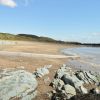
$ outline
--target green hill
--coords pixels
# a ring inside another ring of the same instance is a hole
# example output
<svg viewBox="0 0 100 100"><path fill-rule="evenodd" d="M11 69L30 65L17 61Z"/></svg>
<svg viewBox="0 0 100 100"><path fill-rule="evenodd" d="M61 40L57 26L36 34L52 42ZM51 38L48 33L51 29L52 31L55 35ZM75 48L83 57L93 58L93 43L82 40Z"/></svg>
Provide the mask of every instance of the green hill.
<svg viewBox="0 0 100 100"><path fill-rule="evenodd" d="M68 42L56 40L48 37L45 37L41 36L43 37L29 34L18 34L16 35L8 33L0 33L0 39L3 40L16 40L29 41L33 41L46 42L58 43L63 44L79 44L77 45L81 44L77 42Z"/></svg>
<svg viewBox="0 0 100 100"><path fill-rule="evenodd" d="M68 44L81 45L94 46L100 46L100 43L97 44L93 43L95 44L91 43L85 43L73 42L69 42L56 40L48 37L43 37L35 35L29 34L18 34L16 35L8 33L0 33L0 40L15 40L28 41L33 41L46 42L57 43L64 44Z"/></svg>
<svg viewBox="0 0 100 100"><path fill-rule="evenodd" d="M18 40L31 41L37 41L50 42L56 42L58 41L51 38L47 37L42 37L34 35L28 34L18 34L16 35L8 33L0 33L0 40Z"/></svg>

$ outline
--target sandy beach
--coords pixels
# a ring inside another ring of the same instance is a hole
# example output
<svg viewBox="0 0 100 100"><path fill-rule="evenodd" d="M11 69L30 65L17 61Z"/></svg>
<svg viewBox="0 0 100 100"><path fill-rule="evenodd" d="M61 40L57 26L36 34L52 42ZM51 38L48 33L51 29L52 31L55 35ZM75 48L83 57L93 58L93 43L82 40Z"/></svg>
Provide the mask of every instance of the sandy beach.
<svg viewBox="0 0 100 100"><path fill-rule="evenodd" d="M50 70L50 74L48 76L50 78L50 80L52 80L54 76L55 72L61 65L65 63L70 59L75 59L72 57L68 57L62 54L61 55L60 49L67 48L75 47L72 45L56 44L55 43L33 42L16 41L3 41L2 43L1 41L0 48L0 67L1 69L10 68L17 68L24 67L26 71L27 70L31 72L32 72L38 68L42 67L46 65L52 65L52 68ZM46 92L51 90L52 89L49 85L49 83L44 86L45 83L44 83L43 79L39 79L38 82L39 80L38 84L39 82L38 89L39 93L37 99L38 100L41 98L41 100L44 100L45 98L45 96L43 96L47 93ZM47 77L47 75L46 77L43 78L45 79ZM31 57L29 56L30 54L31 56ZM33 53L33 57L32 55Z"/></svg>
<svg viewBox="0 0 100 100"><path fill-rule="evenodd" d="M64 63L71 57L66 57L66 56L61 54L60 49L65 48L70 48L75 46L71 45L73 46L61 44L50 43L40 42L42 43L38 42L34 42L18 41L2 41L0 45L0 67L4 68L8 68L11 67L9 68L24 66L27 70L32 71L33 71L37 68L42 66L51 64L55 66L59 66L59 65ZM29 57L30 56L32 57Z"/></svg>
<svg viewBox="0 0 100 100"><path fill-rule="evenodd" d="M47 97L47 92L52 91L52 87L50 86L49 85L52 80L53 80L55 73L61 66L69 61L71 61L75 59L79 59L79 56L67 56L61 53L60 50L66 48L73 48L78 46L72 45L57 44L55 43L35 42L17 41L3 41L1 42L0 43L0 69L13 68L23 68L24 66L25 70L26 70L33 73L37 68L40 68L45 66L46 65L51 65L53 66L49 69L50 73L42 78L38 78L38 95L36 99L34 100L50 100ZM71 66L74 68L74 66L72 65L68 65Z"/></svg>

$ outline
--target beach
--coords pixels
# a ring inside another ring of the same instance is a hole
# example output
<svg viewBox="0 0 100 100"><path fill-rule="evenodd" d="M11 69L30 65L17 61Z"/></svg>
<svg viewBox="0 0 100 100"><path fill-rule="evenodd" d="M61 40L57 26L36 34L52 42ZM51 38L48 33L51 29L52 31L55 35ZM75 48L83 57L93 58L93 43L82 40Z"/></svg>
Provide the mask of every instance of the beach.
<svg viewBox="0 0 100 100"><path fill-rule="evenodd" d="M10 68L23 66L29 71L33 71L37 68L45 65L51 64L55 66L59 66L59 64L62 64L66 62L70 57L68 57L64 55L60 52L60 49L65 48L75 47L72 45L73 46L68 45L52 43L39 42L35 42L21 41L2 41L0 47L0 53L1 51L0 60L0 67L5 68ZM11 55L14 55L15 53L15 55L16 56L9 56ZM24 53L22 57L21 54L23 53ZM28 55L28 56L26 56L25 55L26 52L26 55ZM32 58L32 54L34 55ZM8 53L9 51L10 53L10 54ZM28 57L29 55L30 55L30 57ZM17 56L16 55L18 55L20 56Z"/></svg>
<svg viewBox="0 0 100 100"><path fill-rule="evenodd" d="M50 86L49 86L51 81L52 81L54 77L57 70L64 64L65 64L73 68L74 69L80 69L85 70L86 66L86 63L82 62L83 60L81 61L79 56L72 53L66 53L66 54L61 51L65 49L65 48L67 49L76 48L80 46L71 45L59 44L53 43L37 42L19 41L2 41L0 47L0 69L9 69L13 68L17 69L24 68L24 70L26 70L32 73L38 68L42 68L46 65L52 65L52 66L49 70L49 74L45 76L42 78L38 78L38 85L37 92L38 90L38 95L36 99L37 100L48 100L46 94L51 91L52 91L52 87ZM91 66L87 65L89 70L95 70Z"/></svg>
<svg viewBox="0 0 100 100"><path fill-rule="evenodd" d="M44 78L49 77L51 81L53 79L54 75L58 68L68 61L70 59L77 59L77 57L70 57L70 56L68 57L61 53L60 50L64 48L70 48L75 47L74 45L70 45L60 44L53 43L37 42L20 41L1 41L0 44L1 42L0 49L1 54L0 57L0 69L13 68L20 68L24 67L24 69L30 72L33 72L38 68L44 67L46 65L52 65L52 68L50 68L50 72L47 77L46 75ZM52 88L48 85L51 83L49 83L45 85L43 84L45 84L43 79L38 79L38 90L39 92L37 100L39 100L41 97L41 100L44 100L45 98L45 96L42 96L46 94L46 92L52 90ZM30 54L36 55L34 56L29 56ZM28 56L24 56L26 55L25 54L27 55L28 53Z"/></svg>

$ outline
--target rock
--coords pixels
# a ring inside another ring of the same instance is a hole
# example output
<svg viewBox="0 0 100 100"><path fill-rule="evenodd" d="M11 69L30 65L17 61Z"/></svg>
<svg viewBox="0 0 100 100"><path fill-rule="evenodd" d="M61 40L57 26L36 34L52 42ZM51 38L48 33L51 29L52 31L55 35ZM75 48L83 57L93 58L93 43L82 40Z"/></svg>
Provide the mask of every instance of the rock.
<svg viewBox="0 0 100 100"><path fill-rule="evenodd" d="M75 88L68 84L66 85L64 85L64 89L66 93L67 97L67 99L69 99L74 96L76 95L76 91Z"/></svg>
<svg viewBox="0 0 100 100"><path fill-rule="evenodd" d="M100 94L100 89L96 87L94 90L95 95L96 94Z"/></svg>
<svg viewBox="0 0 100 100"><path fill-rule="evenodd" d="M67 84L68 84L74 87L79 91L80 91L80 86L82 86L83 82L84 81L79 80L75 75L71 75L66 73L62 78L62 79L66 85Z"/></svg>
<svg viewBox="0 0 100 100"><path fill-rule="evenodd" d="M67 100L68 96L67 98L66 94L64 90L60 91L57 91L55 94L54 92L50 100Z"/></svg>
<svg viewBox="0 0 100 100"><path fill-rule="evenodd" d="M51 92L47 92L46 94L48 98L47 100L51 100L52 96L52 93Z"/></svg>
<svg viewBox="0 0 100 100"><path fill-rule="evenodd" d="M42 68L37 68L35 72L33 72L33 75L36 77L40 77L40 78L48 74L49 74L49 70L47 70L53 66L51 65L46 65Z"/></svg>
<svg viewBox="0 0 100 100"><path fill-rule="evenodd" d="M17 99L24 100L30 100L34 98L35 98L36 94L37 96L37 90L36 92L37 86L38 84L36 80L32 74L24 70L12 70L14 71L8 70L9 71L5 70L1 72L0 70L0 77L1 75L0 82L0 100L13 100Z"/></svg>
<svg viewBox="0 0 100 100"><path fill-rule="evenodd" d="M71 76L67 73L64 75L63 76L61 79L61 81L62 79L65 84L71 84L69 85L74 86L73 79L72 81L72 76Z"/></svg>
<svg viewBox="0 0 100 100"><path fill-rule="evenodd" d="M100 95L89 93L87 94L79 94L71 98L70 100L100 100Z"/></svg>
<svg viewBox="0 0 100 100"><path fill-rule="evenodd" d="M76 95L76 93L75 88L70 85L66 84L68 85L64 85L62 89L63 90L55 90L57 91L52 90L55 91L51 93L53 93L52 98L51 100L65 100L69 99L75 95Z"/></svg>
<svg viewBox="0 0 100 100"><path fill-rule="evenodd" d="M49 69L53 66L51 65L45 65L44 67L48 69Z"/></svg>
<svg viewBox="0 0 100 100"><path fill-rule="evenodd" d="M51 81L49 77L45 77L44 80L45 85L46 84L50 84Z"/></svg>
<svg viewBox="0 0 100 100"><path fill-rule="evenodd" d="M51 100L65 100L70 99L74 97L75 97L76 94L81 95L85 95L90 93L89 90L90 92L90 86L91 88L92 89L97 86L98 87L94 89L92 93L92 90L91 93L99 94L100 94L100 89L97 88L100 86L100 73L98 76L98 73L96 74L89 71L85 71L81 70L82 71L73 70L69 67L68 67L65 65L63 65L56 73L55 77L53 78L55 78L52 83L54 88L56 92L52 94L53 99Z"/></svg>
<svg viewBox="0 0 100 100"><path fill-rule="evenodd" d="M74 73L70 67L67 67L64 63L63 66L59 69L58 70L56 73L55 78L63 78L61 77L67 73L71 74Z"/></svg>
<svg viewBox="0 0 100 100"><path fill-rule="evenodd" d="M86 72L87 76L92 82L97 83L98 83L97 76L96 78L95 74L93 74L90 72Z"/></svg>
<svg viewBox="0 0 100 100"><path fill-rule="evenodd" d="M94 84L97 85L95 86L100 87L100 81Z"/></svg>
<svg viewBox="0 0 100 100"><path fill-rule="evenodd" d="M56 73L55 78L62 78L62 77L66 72L65 68L62 67L59 69L58 70Z"/></svg>
<svg viewBox="0 0 100 100"><path fill-rule="evenodd" d="M49 72L48 68L42 67L44 68L39 68L33 73L36 77L40 77L40 78L47 74L49 74Z"/></svg>
<svg viewBox="0 0 100 100"><path fill-rule="evenodd" d="M82 94L88 94L88 90L82 85L81 84L80 89Z"/></svg>
<svg viewBox="0 0 100 100"><path fill-rule="evenodd" d="M52 84L53 88L58 89L56 90L61 90L64 84L64 82L60 79L54 79L51 84Z"/></svg>
<svg viewBox="0 0 100 100"><path fill-rule="evenodd" d="M91 72L85 71L78 71L77 70L76 75L79 79L84 81L84 83L89 84L93 84L98 82L98 81L95 75L92 75Z"/></svg>
<svg viewBox="0 0 100 100"><path fill-rule="evenodd" d="M51 93L56 94L56 91L54 90L51 91L53 92Z"/></svg>

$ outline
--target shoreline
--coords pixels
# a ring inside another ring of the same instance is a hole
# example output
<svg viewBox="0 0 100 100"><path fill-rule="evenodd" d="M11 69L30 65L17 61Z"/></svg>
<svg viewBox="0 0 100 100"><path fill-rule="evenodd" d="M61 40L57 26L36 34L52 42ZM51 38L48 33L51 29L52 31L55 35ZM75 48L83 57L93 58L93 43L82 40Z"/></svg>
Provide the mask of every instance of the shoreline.
<svg viewBox="0 0 100 100"><path fill-rule="evenodd" d="M98 56L99 56L100 53L97 52L96 54L95 51L94 52L92 50L98 50L99 51L99 49L95 47L95 48L94 47L89 47L89 48L88 47L79 47L78 48L76 47L76 48L65 48L65 49L62 49L62 51L61 51L63 54L65 54L65 55L76 55L79 56L79 59L76 61L82 64L82 65L86 65L86 66L92 66L92 67L97 68L99 69L100 66L100 63L98 62L99 60L98 59L100 59ZM97 55L97 58L96 58L96 55ZM78 65L78 63L77 64L76 66ZM93 49L91 50L91 49ZM90 51L89 50L90 50ZM90 52L90 53L89 52ZM89 53L89 54L88 53ZM97 54L98 54L98 55ZM93 61L93 62L92 61ZM81 66L81 65L80 65Z"/></svg>
<svg viewBox="0 0 100 100"><path fill-rule="evenodd" d="M37 88L38 94L36 99L34 100L44 100L48 97L47 96L46 94L51 91L52 91L52 87L50 85L51 82L54 78L56 71L64 64L69 62L70 61L75 61L73 60L80 61L75 59L79 59L79 58L67 57L67 59L65 55L62 56L66 58L55 58L49 57L51 58L44 57L43 59L43 55L47 54L49 54L45 56L52 55L61 55L61 52L58 52L63 48L70 48L70 46L60 45L44 43L35 42L33 43L28 42L27 44L23 42L23 43L19 44L21 43L7 47L9 46L3 48L1 52L0 50L2 56L0 56L0 63L1 61L0 65L1 69L11 68L15 68L15 69L19 68L19 69L24 67L24 70L28 71L32 73L37 69L42 67L42 68L46 65L52 65L52 66L49 70L49 74L44 76L43 78L39 78L37 79L38 83L38 87ZM40 58L41 55L37 55L33 57L27 57L27 53L28 55L29 56L31 54L35 54L33 53L37 54L41 54L42 52L42 58L41 56ZM27 52L26 56L23 56L22 51L25 55L25 52ZM13 53L16 53L17 51L17 54L13 54L14 56L9 56ZM6 56L3 55L7 55L10 51L10 55ZM44 81L47 80L47 83ZM19 57L18 55L18 51L19 53ZM48 98L47 100L49 100ZM39 57L37 57L36 57L37 56Z"/></svg>
<svg viewBox="0 0 100 100"><path fill-rule="evenodd" d="M55 44L51 43L37 42L32 42L28 41L30 42L22 41L17 41L17 43L13 45L4 45L0 47L1 56L0 57L0 67L5 68L11 68L9 67L14 68L12 67L16 68L22 66L24 66L27 70L32 72L33 71L37 68L38 68L45 65L52 64L53 66L57 66L61 65L67 61L70 57L65 57L67 56L60 54L62 53L58 51L62 48L68 48L72 47L68 45ZM14 56L9 56L12 55Z"/></svg>
<svg viewBox="0 0 100 100"><path fill-rule="evenodd" d="M6 47L3 47L0 51L0 55L3 56L4 56L5 60L7 57L7 60L12 59L12 57L15 59L12 61L12 60L7 63L11 62L11 61L15 63L17 64L18 63L15 61L13 61L18 59L16 58L19 58L19 62L21 63L20 60L22 60L23 64L18 64L19 65L24 66L24 59L29 59L33 60L31 59L35 60L33 64L36 63L36 67L37 65L38 60L39 62L38 64L40 65L37 67L40 67L42 62L41 60L44 59L43 62L45 62L45 64L49 64L48 61L50 61L50 62L54 60L54 61L59 62L57 61L63 62L62 64L65 63L67 63L68 59L71 60L71 59L75 59L80 62L83 62L84 65L84 63L89 64L89 62L84 61L86 60L81 60L80 58L81 56L71 52L72 51L68 52L68 55L65 51L64 53L64 50L74 48L78 48L75 46L63 45L50 43L46 43L42 42L43 43L37 42L32 42L28 41L30 42L22 41L15 41L13 42L17 44L11 45L7 45L9 46L3 45ZM96 64L91 63L92 66ZM64 63L63 60L64 58L65 60L65 61ZM16 66L17 68L17 65ZM26 65L25 66L26 68Z"/></svg>

